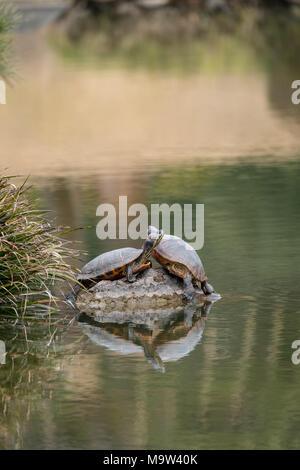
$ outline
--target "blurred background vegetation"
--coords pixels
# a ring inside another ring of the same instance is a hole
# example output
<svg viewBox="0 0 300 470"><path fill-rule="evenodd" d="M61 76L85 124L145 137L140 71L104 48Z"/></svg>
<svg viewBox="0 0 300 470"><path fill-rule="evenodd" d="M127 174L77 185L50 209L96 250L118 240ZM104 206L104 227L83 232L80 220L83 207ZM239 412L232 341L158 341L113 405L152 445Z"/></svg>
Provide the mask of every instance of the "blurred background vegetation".
<svg viewBox="0 0 300 470"><path fill-rule="evenodd" d="M266 57L270 64L280 56L286 67L299 67L299 38L300 2L251 0L247 1L231 0L194 0L189 1L163 0L133 0L87 1L75 0L70 7L61 14L58 21L64 39L68 39L68 54L82 58L83 53L98 55L99 61L114 60L124 60L127 65L137 66L141 64L151 67L167 68L177 64L177 69L197 70L207 59L207 55L213 56L216 63L221 56L229 68L240 48L241 53L251 49L253 54L262 53L261 66L266 66ZM238 57L248 72L253 64L247 52L246 58ZM213 52L223 46L222 51L217 55Z"/></svg>
<svg viewBox="0 0 300 470"><path fill-rule="evenodd" d="M268 79L269 97L277 112L288 109L295 119L299 119L299 114L290 102L290 84L300 73L300 2L296 0L250 0L246 1L234 0L130 0L104 0L74 0L69 7L58 17L52 42L64 58L80 64L91 63L103 68L110 67L129 69L143 69L188 74L200 72L212 76L225 73L250 74L254 72L265 74Z"/></svg>

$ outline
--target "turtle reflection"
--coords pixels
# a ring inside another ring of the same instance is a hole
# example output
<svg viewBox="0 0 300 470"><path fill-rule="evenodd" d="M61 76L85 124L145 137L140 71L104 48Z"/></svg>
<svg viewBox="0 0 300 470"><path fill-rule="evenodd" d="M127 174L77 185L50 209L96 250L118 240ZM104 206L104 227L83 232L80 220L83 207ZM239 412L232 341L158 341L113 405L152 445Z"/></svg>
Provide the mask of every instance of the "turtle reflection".
<svg viewBox="0 0 300 470"><path fill-rule="evenodd" d="M99 322L92 319L83 313L79 316L79 321L85 333L91 341L110 350L124 355L139 354L143 353L147 361L154 369L164 372L165 370L164 363L173 361L177 361L191 353L201 339L204 331L206 319L208 314L211 309L213 302L206 301L201 304L189 304L183 309L170 312L161 312L154 317L149 314L148 319L144 320L138 319L138 322L129 321L125 318L122 324L119 318L117 323L110 318L108 322Z"/></svg>

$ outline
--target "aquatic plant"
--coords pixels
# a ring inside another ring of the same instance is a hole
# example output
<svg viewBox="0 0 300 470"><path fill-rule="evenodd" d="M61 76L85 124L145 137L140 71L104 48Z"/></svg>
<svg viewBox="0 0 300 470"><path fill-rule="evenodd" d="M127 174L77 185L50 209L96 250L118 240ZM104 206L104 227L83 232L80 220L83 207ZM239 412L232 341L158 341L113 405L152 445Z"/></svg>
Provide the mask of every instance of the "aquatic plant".
<svg viewBox="0 0 300 470"><path fill-rule="evenodd" d="M74 271L66 260L76 257L79 252L70 248L67 241L61 237L67 232L62 228L56 227L46 219L46 211L36 209L33 201L29 200L27 196L29 187L25 183L18 187L11 182L11 177L0 177L0 315L13 310L16 314L23 313L28 307L55 299L48 288L54 285L54 281L74 281Z"/></svg>

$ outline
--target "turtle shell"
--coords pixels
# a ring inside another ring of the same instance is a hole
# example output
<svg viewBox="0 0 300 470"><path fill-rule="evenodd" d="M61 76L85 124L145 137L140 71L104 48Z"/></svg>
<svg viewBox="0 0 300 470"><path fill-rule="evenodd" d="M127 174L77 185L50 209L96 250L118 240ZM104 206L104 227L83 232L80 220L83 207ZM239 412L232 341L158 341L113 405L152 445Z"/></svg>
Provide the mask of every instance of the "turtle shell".
<svg viewBox="0 0 300 470"><path fill-rule="evenodd" d="M203 265L198 255L192 246L180 238L176 236L170 235L165 235L159 244L155 249L153 255L158 261L161 257L165 262L179 263L187 267L195 278L201 282L207 280ZM156 257L156 253L158 256Z"/></svg>
<svg viewBox="0 0 300 470"><path fill-rule="evenodd" d="M108 252L104 253L93 259L89 262L82 268L82 272L79 274L78 279L79 281L96 277L103 275L123 267L137 259L142 253L142 249L128 248L121 248Z"/></svg>

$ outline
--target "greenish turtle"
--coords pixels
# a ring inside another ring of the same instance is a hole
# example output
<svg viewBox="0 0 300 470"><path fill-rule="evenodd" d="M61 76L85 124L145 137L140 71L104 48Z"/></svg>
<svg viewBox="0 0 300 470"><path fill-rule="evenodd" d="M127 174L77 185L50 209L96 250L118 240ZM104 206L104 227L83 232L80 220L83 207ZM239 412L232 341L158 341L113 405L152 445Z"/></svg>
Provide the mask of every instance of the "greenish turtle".
<svg viewBox="0 0 300 470"><path fill-rule="evenodd" d="M206 274L201 260L193 247L179 237L171 235L165 235L160 244L153 250L152 255L158 262L171 273L183 279L184 285L184 294L187 300L193 300L195 293L194 285L201 287L201 288L205 295L211 295L214 291L213 287L208 284ZM157 228L149 225L148 232L148 237L155 240L159 232Z"/></svg>
<svg viewBox="0 0 300 470"><path fill-rule="evenodd" d="M150 259L153 249L157 247L164 235L163 231L157 231L157 234L147 238L143 244L142 249L130 248L123 248L104 253L95 258L90 261L82 268L81 272L77 277L78 284L74 286L72 291L67 295L66 300L73 305L77 298L78 294L82 287L89 289L102 280L115 280L126 277L128 282L134 282L136 274L152 266Z"/></svg>

